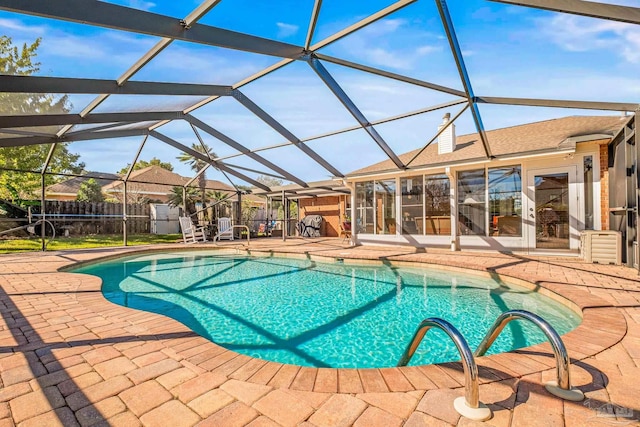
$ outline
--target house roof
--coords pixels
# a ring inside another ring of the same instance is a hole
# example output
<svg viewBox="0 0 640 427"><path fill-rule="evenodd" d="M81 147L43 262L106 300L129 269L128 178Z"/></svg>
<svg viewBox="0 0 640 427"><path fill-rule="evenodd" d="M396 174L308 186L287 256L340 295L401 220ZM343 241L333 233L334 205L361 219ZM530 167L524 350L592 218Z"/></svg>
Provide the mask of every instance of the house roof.
<svg viewBox="0 0 640 427"><path fill-rule="evenodd" d="M93 177L101 187L110 184L114 181L120 179L119 175L109 173L93 172L87 172L85 176L75 177L49 186L45 189L47 194L77 194L82 184Z"/></svg>
<svg viewBox="0 0 640 427"><path fill-rule="evenodd" d="M486 133L492 153L496 158L545 152L552 152L574 147L577 141L583 142L611 138L624 126L631 117L627 117L619 116L573 116L488 131ZM481 140L478 133L459 136L456 139L456 149L451 153L439 154L436 141L427 147L411 164L409 168L414 169L433 166L445 166L477 160L486 160ZM381 172L399 171L395 164L389 159L349 173L346 177L353 177ZM398 156L403 163L409 162L419 151L419 149Z"/></svg>
<svg viewBox="0 0 640 427"><path fill-rule="evenodd" d="M185 177L155 165L140 169L132 172L129 179L131 183L129 185L131 190L139 193L156 194L168 194L173 186L183 186L189 182L191 178ZM213 190L235 192L235 188L229 185L216 180L206 180L206 189ZM120 181L113 182L103 187L103 192L120 192L123 183ZM192 186L197 187L198 181L192 182Z"/></svg>

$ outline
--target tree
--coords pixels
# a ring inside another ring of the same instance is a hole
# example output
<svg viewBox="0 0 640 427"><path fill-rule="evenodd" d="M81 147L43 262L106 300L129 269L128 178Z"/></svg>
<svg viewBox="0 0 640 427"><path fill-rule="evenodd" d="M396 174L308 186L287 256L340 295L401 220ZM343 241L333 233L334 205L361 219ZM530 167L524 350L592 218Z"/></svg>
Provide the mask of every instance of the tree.
<svg viewBox="0 0 640 427"><path fill-rule="evenodd" d="M180 161L189 165L194 172L197 173L208 164L208 163L203 160L196 158L189 154L183 152L176 158ZM198 185L201 195L202 209L206 208L206 172L202 172L198 177ZM215 153L211 152L210 148L204 143L201 144L193 143L191 148L196 151L212 158L218 157Z"/></svg>
<svg viewBox="0 0 640 427"><path fill-rule="evenodd" d="M271 188L274 187L283 185L283 181L281 179L264 175L261 175L256 178L256 182L257 181Z"/></svg>
<svg viewBox="0 0 640 427"><path fill-rule="evenodd" d="M229 193L221 191L212 191L208 193L209 199L216 202L215 206L216 218L220 218L220 210L223 209L223 216L225 216L227 210L231 205L229 198Z"/></svg>
<svg viewBox="0 0 640 427"><path fill-rule="evenodd" d="M173 186L169 197L168 204L175 207L180 206L184 206L187 212L184 213L195 212L195 203L197 199L198 194L196 188L186 188L186 204L183 198L183 187L177 186Z"/></svg>
<svg viewBox="0 0 640 427"><path fill-rule="evenodd" d="M104 198L101 186L95 179L91 178L81 184L78 192L76 200L84 202L103 202Z"/></svg>
<svg viewBox="0 0 640 427"><path fill-rule="evenodd" d="M170 162L164 162L154 156L150 161L142 160L138 160L133 167L133 171L143 169L150 166L158 166L169 171L173 171L174 168ZM124 168L116 173L120 175L125 175L128 171L131 165L129 162Z"/></svg>
<svg viewBox="0 0 640 427"><path fill-rule="evenodd" d="M50 145L43 144L27 146L0 148L0 198L5 198L15 202L25 198L33 198L38 194L37 190L41 184L41 177L39 173L23 173L18 170L26 170L37 171L42 169L45 160L50 149ZM72 108L67 95L55 96L51 94L33 93L0 93L0 114L7 115L17 114L58 113L68 113ZM37 50L40 45L40 37L30 45L25 44L20 48L13 46L12 39L6 36L0 36L0 74L9 75L31 75L38 72L40 68L40 63L35 61ZM54 173L70 173L79 174L84 168L84 164L78 162L80 156L70 153L64 144L58 144L47 170ZM33 131L49 133L56 133L58 127L38 127L36 128L20 128L24 131ZM50 175L45 175L45 185L49 185L55 182L55 178Z"/></svg>
<svg viewBox="0 0 640 427"><path fill-rule="evenodd" d="M244 225L248 226L251 231L253 229L254 221L256 215L258 210L258 208L254 206L250 200L242 200L241 210L242 220Z"/></svg>

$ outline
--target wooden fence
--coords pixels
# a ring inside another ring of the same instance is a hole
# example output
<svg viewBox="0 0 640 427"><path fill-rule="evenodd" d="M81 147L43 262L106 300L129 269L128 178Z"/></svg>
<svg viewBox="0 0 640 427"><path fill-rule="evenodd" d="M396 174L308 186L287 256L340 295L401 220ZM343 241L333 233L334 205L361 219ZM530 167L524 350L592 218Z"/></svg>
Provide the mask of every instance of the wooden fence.
<svg viewBox="0 0 640 427"><path fill-rule="evenodd" d="M46 219L54 223L57 232L61 234L68 230L70 235L107 234L115 234L122 233L123 223L122 217L123 211L123 204L102 202L96 203L72 201L45 201L45 213ZM127 232L137 234L150 232L150 209L149 204L127 204ZM40 213L34 209L33 213Z"/></svg>

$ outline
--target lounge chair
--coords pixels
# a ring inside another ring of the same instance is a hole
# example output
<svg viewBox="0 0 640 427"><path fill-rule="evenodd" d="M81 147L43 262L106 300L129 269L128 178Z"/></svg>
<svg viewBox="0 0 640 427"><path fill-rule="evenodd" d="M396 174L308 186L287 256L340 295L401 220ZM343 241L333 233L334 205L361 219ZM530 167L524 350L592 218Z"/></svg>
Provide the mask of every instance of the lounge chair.
<svg viewBox="0 0 640 427"><path fill-rule="evenodd" d="M216 237L218 241L222 239L234 240L233 230L230 218L226 217L222 217L218 219L218 232Z"/></svg>
<svg viewBox="0 0 640 427"><path fill-rule="evenodd" d="M194 225L190 217L180 217L179 221L183 236L184 243L192 243L205 242L207 241L205 232L204 227L198 227Z"/></svg>

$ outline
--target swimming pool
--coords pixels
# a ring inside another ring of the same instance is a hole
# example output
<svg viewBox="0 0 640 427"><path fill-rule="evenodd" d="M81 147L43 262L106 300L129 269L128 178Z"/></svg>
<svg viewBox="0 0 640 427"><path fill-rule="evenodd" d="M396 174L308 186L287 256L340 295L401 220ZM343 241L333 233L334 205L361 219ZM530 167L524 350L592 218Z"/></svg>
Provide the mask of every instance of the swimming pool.
<svg viewBox="0 0 640 427"><path fill-rule="evenodd" d="M576 313L557 302L535 292L496 280L473 275L427 268L399 268L388 265L357 265L317 262L306 259L234 255L211 251L197 251L132 256L77 268L74 272L90 274L103 278L103 295L111 302L136 309L163 314L181 322L197 333L232 351L263 359L306 366L344 368L392 367L396 365L420 321L428 317L440 317L450 322L462 332L472 349L476 348L489 327L499 314L510 309L525 309L542 316L562 335L579 325L580 318ZM412 358L412 365L458 360L459 356L453 343L440 330L432 330ZM511 322L490 350L497 353L544 342L544 335L528 322Z"/></svg>

